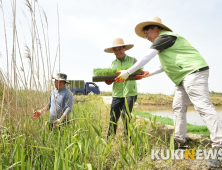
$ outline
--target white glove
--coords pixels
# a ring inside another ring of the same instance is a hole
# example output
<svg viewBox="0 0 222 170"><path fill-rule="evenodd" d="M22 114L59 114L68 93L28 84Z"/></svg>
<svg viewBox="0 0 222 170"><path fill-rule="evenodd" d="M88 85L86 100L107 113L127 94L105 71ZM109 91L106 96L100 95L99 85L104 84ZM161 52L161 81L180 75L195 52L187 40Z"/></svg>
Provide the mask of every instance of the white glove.
<svg viewBox="0 0 222 170"><path fill-rule="evenodd" d="M56 119L58 120L54 121L54 128L60 127L59 126L61 123L62 122L61 119Z"/></svg>
<svg viewBox="0 0 222 170"><path fill-rule="evenodd" d="M121 73L117 78L116 76L115 81L118 82L124 82L129 76L129 72L128 74L127 70L119 70L121 71L117 71L117 73Z"/></svg>
<svg viewBox="0 0 222 170"><path fill-rule="evenodd" d="M57 119L57 120L53 122L56 123L60 124L61 123L61 119Z"/></svg>
<svg viewBox="0 0 222 170"><path fill-rule="evenodd" d="M63 121L66 117L66 114L63 114L60 119L58 119L55 121L54 122L55 127L58 127Z"/></svg>

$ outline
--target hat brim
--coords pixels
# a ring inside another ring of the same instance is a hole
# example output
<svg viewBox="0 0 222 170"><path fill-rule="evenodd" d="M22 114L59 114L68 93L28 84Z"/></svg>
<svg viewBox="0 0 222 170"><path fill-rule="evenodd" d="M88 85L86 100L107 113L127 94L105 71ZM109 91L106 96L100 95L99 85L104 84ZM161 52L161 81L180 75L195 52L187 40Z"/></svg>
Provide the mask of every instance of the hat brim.
<svg viewBox="0 0 222 170"><path fill-rule="evenodd" d="M132 44L125 44L127 45L122 45L110 47L105 49L104 51L108 53L114 53L113 49L114 47L118 47L125 46L125 51L129 50L130 49L135 45Z"/></svg>
<svg viewBox="0 0 222 170"><path fill-rule="evenodd" d="M143 38L146 38L145 33L144 35L143 29L145 26L152 25L156 25L162 27L164 29L172 32L172 30L163 24L156 22L150 21L146 21L148 22L143 22L138 24L135 28L135 31L137 35Z"/></svg>
<svg viewBox="0 0 222 170"><path fill-rule="evenodd" d="M71 83L67 80L63 79L59 77L52 77L52 79L55 79L60 81L64 81L69 84Z"/></svg>

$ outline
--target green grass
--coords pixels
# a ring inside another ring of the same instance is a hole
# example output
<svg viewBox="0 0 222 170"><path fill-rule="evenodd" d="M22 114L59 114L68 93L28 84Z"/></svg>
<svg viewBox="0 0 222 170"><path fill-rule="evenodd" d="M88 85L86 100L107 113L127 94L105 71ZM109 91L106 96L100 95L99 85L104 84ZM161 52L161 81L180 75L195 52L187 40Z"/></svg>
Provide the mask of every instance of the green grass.
<svg viewBox="0 0 222 170"><path fill-rule="evenodd" d="M194 134L199 134L210 135L210 133L206 126L202 126L194 125L187 123L187 131ZM173 123L173 119L165 117L157 116L157 122L161 122L160 123L173 126L174 125ZM151 114L146 112L141 112L137 111L133 113L142 117L147 118L151 117L152 120L154 117L155 116Z"/></svg>
<svg viewBox="0 0 222 170"><path fill-rule="evenodd" d="M32 120L31 115L27 116L21 114L17 115L24 120L19 124L9 124L6 120L3 125L5 131L1 131L0 142L0 164L3 169L65 169L72 169L76 170L81 169L136 169L149 164L153 166L151 161L147 158L146 153L150 153L150 149L162 145L166 145L167 141L167 137L159 142L159 133L154 133L150 134L148 130L152 129L148 122L142 122L140 126L136 127L135 117L129 125L129 133L134 144L133 146L129 141L127 142L123 141L122 136L118 135L111 141L106 141L107 127L109 121L108 117L109 111L109 107L105 105L99 96L80 96L81 98L85 98L85 102L81 102L74 105L72 112L70 114L70 123L66 126L61 127L61 130L56 129L53 131L48 131L48 113L39 117L37 120ZM119 122L118 130L122 133L123 131L123 125L121 129L121 123ZM138 164L136 163L142 159L144 163ZM151 126L155 126L154 122ZM148 142L151 139L152 143Z"/></svg>
<svg viewBox="0 0 222 170"><path fill-rule="evenodd" d="M1 132L0 141L0 164L3 169L62 169L72 169L77 170L82 169L86 170L95 169L162 169L168 169L172 166L170 161L165 161L161 165L157 162L150 160L151 149L159 149L157 148L169 149L169 145L173 140L173 136L168 134L158 127L156 123L160 119L152 116L149 123L142 119L138 121L134 115L128 127L132 142L122 140L125 138L123 134L124 130L123 124L120 119L118 123L117 135L110 141L106 140L109 121L109 114L110 106L104 104L100 96L75 96L81 102L75 103L70 116L70 124L62 127L60 131L57 129L53 131L48 131L48 113L46 113L36 120L31 120L31 114L24 115L23 113L17 115L19 120L24 120L19 123L10 123L6 120L3 125L4 128ZM189 165L179 163L174 165L176 169L183 169ZM18 108L23 106L18 106Z"/></svg>

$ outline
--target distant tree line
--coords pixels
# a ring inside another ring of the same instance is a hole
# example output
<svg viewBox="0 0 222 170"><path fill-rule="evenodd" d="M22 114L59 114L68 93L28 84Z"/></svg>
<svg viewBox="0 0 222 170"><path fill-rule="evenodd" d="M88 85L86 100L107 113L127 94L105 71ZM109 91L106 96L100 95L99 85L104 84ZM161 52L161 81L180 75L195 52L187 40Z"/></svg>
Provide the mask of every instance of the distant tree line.
<svg viewBox="0 0 222 170"><path fill-rule="evenodd" d="M210 94L215 94L222 95L222 92L217 92L211 91Z"/></svg>

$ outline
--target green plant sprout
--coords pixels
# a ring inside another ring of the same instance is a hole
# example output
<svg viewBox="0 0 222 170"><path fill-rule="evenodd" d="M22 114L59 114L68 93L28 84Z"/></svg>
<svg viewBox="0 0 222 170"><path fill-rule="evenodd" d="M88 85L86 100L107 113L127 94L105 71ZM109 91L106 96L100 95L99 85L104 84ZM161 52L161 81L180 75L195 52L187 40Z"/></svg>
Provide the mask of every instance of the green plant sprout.
<svg viewBox="0 0 222 170"><path fill-rule="evenodd" d="M129 68L129 65L128 67L124 66L120 66L122 67L110 68L97 68L93 69L93 75L96 76L103 76L114 75L118 75L117 71L121 70L125 70ZM139 73L144 69L142 68L140 69L135 72L135 73Z"/></svg>

